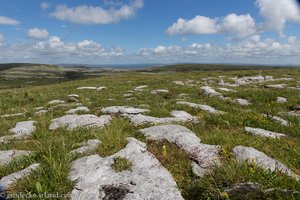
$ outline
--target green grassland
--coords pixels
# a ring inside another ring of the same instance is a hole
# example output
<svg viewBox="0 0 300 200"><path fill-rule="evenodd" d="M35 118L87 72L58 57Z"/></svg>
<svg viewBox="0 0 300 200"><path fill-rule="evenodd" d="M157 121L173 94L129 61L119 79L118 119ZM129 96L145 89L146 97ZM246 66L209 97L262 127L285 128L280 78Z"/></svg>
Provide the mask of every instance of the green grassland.
<svg viewBox="0 0 300 200"><path fill-rule="evenodd" d="M202 78L212 77L217 82L210 85L217 89L218 76L227 76L223 79L228 82L230 77L250 75L271 75L275 78L280 78L286 75L295 79L294 81L280 81L292 86L300 85L300 69L284 68L262 68L251 70L230 69L226 70L201 70L194 68L187 70L169 70L165 68L157 70L149 70L150 73L135 71L104 75L94 78L70 81L54 84L38 85L31 85L19 88L0 89L0 115L12 113L26 112L26 116L7 119L0 119L0 136L9 134L8 130L15 126L15 122L31 119L38 122L37 130L29 140L17 141L0 146L0 150L19 149L36 151L32 156L16 160L5 167L0 167L0 177L24 168L32 163L41 163L41 167L31 175L19 181L10 190L14 192L28 192L36 194L49 193L70 193L74 184L67 178L71 163L79 156L73 156L68 153L88 139L100 139L102 143L95 152L102 156L108 156L122 149L126 144L126 138L130 136L146 142L148 149L171 173L185 199L224 199L223 190L235 184L250 181L260 183L263 189L276 188L300 191L300 182L280 173L273 173L245 164L240 165L233 159L232 150L236 145L251 146L280 161L292 169L295 173L300 174L300 118L281 115L286 119L291 122L291 126L285 127L269 119L262 117L263 113L277 115L281 112L287 112L290 105L300 105L300 90L282 89L267 89L263 86L269 83L260 83L237 87L237 93L228 93L222 92L224 96L247 99L253 104L245 107L228 101L213 97L209 98L201 93L199 88L205 84ZM184 110L193 115L199 117L199 123L195 124L189 122L180 124L194 131L203 143L219 145L223 148L220 154L223 163L203 178L197 178L192 172L186 153L166 141L158 142L146 140L137 130L147 126L134 127L128 120L114 115L112 122L102 129L89 130L84 128L73 131L61 129L54 131L48 130L51 119L62 116L68 108L60 108L53 110L42 116L34 116L34 108L40 106L47 106L48 101L56 99L66 100L68 94L78 94L82 103L90 108L92 114L101 115L101 108L109 106L122 105L141 107L148 105L151 111L148 115L161 117L168 116L171 110ZM186 101L207 104L227 113L223 115L213 115L200 110L181 105L175 105L179 95L183 93L189 94ZM244 130L245 126L258 127L272 131L285 133L289 137L281 139L271 139L249 135ZM129 100L123 96L127 90L131 90L140 85L150 85L142 92L133 94L134 99ZM107 86L103 91L92 91L76 90L80 86ZM182 86L171 83L178 80L182 81L191 80L195 82L196 86ZM269 199L300 199L299 194L284 196L280 195ZM171 93L154 95L149 92L156 89L168 89ZM278 104L275 99L279 96L288 98L288 103ZM125 162L119 168L130 168L129 164ZM163 154L163 145L166 146L167 155Z"/></svg>

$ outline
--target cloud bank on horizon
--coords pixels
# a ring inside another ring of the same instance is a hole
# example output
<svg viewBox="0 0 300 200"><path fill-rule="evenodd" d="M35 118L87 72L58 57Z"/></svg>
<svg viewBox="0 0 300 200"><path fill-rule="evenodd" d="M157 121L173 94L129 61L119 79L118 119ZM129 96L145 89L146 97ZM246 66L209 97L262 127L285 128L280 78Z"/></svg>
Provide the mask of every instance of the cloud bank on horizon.
<svg viewBox="0 0 300 200"><path fill-rule="evenodd" d="M16 9L8 9L1 5L0 12L0 62L27 62L60 63L111 64L147 63L206 62L268 64L291 64L300 65L300 41L298 40L300 31L300 7L297 0L256 0L253 4L242 3L238 6L232 6L223 0L204 0L176 1L166 0L172 7L163 7L160 2L143 0L104 0L100 2L95 0L84 1L87 4L79 4L58 0L33 2L31 6L23 7L27 9L22 10L21 0L11 0L9 6ZM221 2L226 6L216 12L211 10L217 2ZM207 8L208 12L200 8ZM234 3L238 0L229 0Z"/></svg>

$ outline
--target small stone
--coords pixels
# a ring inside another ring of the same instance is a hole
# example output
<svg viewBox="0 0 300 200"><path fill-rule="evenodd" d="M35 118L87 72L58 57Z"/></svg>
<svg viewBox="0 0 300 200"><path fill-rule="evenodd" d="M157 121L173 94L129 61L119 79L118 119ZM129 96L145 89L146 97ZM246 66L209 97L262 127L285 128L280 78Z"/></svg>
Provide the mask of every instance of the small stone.
<svg viewBox="0 0 300 200"><path fill-rule="evenodd" d="M286 84L273 84L271 85L267 85L264 87L268 88L277 89L282 89L286 87L288 85Z"/></svg>
<svg viewBox="0 0 300 200"><path fill-rule="evenodd" d="M84 106L81 106L73 109L69 109L71 110L66 111L66 114L75 114L80 112L84 113L82 112L86 113L90 112L90 109Z"/></svg>
<svg viewBox="0 0 300 200"><path fill-rule="evenodd" d="M225 88L217 88L220 90L226 92L236 92L236 90Z"/></svg>
<svg viewBox="0 0 300 200"><path fill-rule="evenodd" d="M99 91L101 91L107 88L103 86L101 87L99 87L95 90Z"/></svg>
<svg viewBox="0 0 300 200"><path fill-rule="evenodd" d="M204 95L206 95L210 97L219 96L217 97L223 96L222 94L216 91L212 88L208 86L205 86L201 87L201 89L202 90Z"/></svg>
<svg viewBox="0 0 300 200"><path fill-rule="evenodd" d="M259 167L266 170L270 170L272 172L278 171L287 175L296 178L298 181L300 177L290 170L290 169L280 162L268 156L262 152L259 151L252 147L251 147L238 146L234 147L233 152L235 159L239 162L244 162L246 161L250 165L254 163Z"/></svg>
<svg viewBox="0 0 300 200"><path fill-rule="evenodd" d="M225 112L217 110L216 108L206 105L199 104L187 102L185 101L180 101L175 104L183 105L186 105L191 107L194 108L200 109L207 112L214 114L224 114Z"/></svg>
<svg viewBox="0 0 300 200"><path fill-rule="evenodd" d="M79 95L77 94L69 94L68 97L72 97L78 99L79 97Z"/></svg>
<svg viewBox="0 0 300 200"><path fill-rule="evenodd" d="M276 138L286 137L286 135L281 133L271 132L273 131L268 131L263 129L257 128L245 127L245 131L246 131L253 134L254 135L260 136L263 137Z"/></svg>
<svg viewBox="0 0 300 200"><path fill-rule="evenodd" d="M95 90L98 88L96 87L79 87L76 89L81 90Z"/></svg>
<svg viewBox="0 0 300 200"><path fill-rule="evenodd" d="M236 99L233 101L243 106L247 106L251 104L248 100L239 98L237 99Z"/></svg>
<svg viewBox="0 0 300 200"><path fill-rule="evenodd" d="M13 159L24 156L28 156L33 153L32 151L20 150L8 150L6 151L0 151L0 166L6 165L10 163Z"/></svg>
<svg viewBox="0 0 300 200"><path fill-rule="evenodd" d="M283 97L277 97L277 98L276 102L279 103L286 103L287 101L287 99Z"/></svg>
<svg viewBox="0 0 300 200"><path fill-rule="evenodd" d="M53 101L49 101L48 104L48 105L61 104L67 103L65 101L61 100L51 100Z"/></svg>
<svg viewBox="0 0 300 200"><path fill-rule="evenodd" d="M151 91L151 94L155 94L164 93L169 93L169 90L163 89L157 89L159 90L155 90Z"/></svg>
<svg viewBox="0 0 300 200"><path fill-rule="evenodd" d="M9 118L14 117L25 116L26 113L17 113L13 114L6 114L1 116L1 118Z"/></svg>
<svg viewBox="0 0 300 200"><path fill-rule="evenodd" d="M28 167L20 171L12 173L12 174L2 177L0 181L0 192L2 192L6 191L6 190L20 179L24 177L29 175L32 171L37 169L39 166L39 164L33 164Z"/></svg>
<svg viewBox="0 0 300 200"><path fill-rule="evenodd" d="M76 149L71 151L70 153L73 154L81 154L90 152L96 150L97 148L101 143L102 142L96 139L91 139L93 140L89 140L83 144L84 145Z"/></svg>

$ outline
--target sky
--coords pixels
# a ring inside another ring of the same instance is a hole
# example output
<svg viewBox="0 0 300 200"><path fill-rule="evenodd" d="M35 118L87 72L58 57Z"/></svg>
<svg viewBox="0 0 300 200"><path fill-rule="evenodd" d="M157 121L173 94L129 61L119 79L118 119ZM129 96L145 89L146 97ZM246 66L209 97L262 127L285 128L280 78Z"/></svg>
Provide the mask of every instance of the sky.
<svg viewBox="0 0 300 200"><path fill-rule="evenodd" d="M0 5L0 63L16 62L60 64L126 64L149 63L217 63L260 64L281 65L300 65L300 4L295 0L74 0L70 1L54 0L1 0Z"/></svg>

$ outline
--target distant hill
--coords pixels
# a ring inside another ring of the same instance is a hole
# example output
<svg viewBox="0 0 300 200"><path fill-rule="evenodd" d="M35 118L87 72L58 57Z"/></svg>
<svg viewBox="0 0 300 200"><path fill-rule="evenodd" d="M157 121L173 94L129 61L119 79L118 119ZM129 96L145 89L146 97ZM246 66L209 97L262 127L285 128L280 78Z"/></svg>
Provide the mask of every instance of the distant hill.
<svg viewBox="0 0 300 200"><path fill-rule="evenodd" d="M285 66L276 66L256 65L240 65L220 64L175 64L173 65L169 65L158 67L154 67L146 69L142 69L138 71L142 71L160 72L167 71L217 71L215 70L224 71L245 70L268 70L284 68L284 69L291 68L295 68L297 67Z"/></svg>

